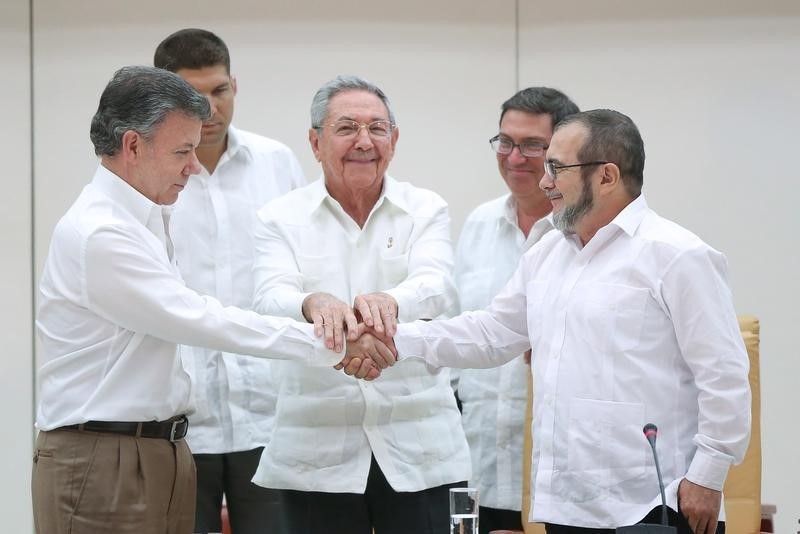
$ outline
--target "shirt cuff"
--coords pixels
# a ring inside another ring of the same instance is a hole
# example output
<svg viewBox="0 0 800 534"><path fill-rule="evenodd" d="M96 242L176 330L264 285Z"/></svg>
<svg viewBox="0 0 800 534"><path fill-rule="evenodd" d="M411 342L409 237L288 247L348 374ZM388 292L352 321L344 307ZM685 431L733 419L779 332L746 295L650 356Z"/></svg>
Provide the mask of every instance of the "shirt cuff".
<svg viewBox="0 0 800 534"><path fill-rule="evenodd" d="M397 357L398 361L414 357L419 358L424 358L425 344L417 323L403 323L397 325L397 332L393 338L397 352Z"/></svg>
<svg viewBox="0 0 800 534"><path fill-rule="evenodd" d="M713 490L722 491L731 463L730 458L724 458L710 454L698 448L689 467L686 477L689 481L699 485Z"/></svg>
<svg viewBox="0 0 800 534"><path fill-rule="evenodd" d="M416 294L412 291L395 287L384 292L393 297L397 303L398 307L398 322L408 322L418 319L418 306Z"/></svg>
<svg viewBox="0 0 800 534"><path fill-rule="evenodd" d="M297 323L297 328L310 338L312 339L312 349L306 361L307 365L315 367L332 367L340 363L345 356L346 350L346 341L341 352L337 352L327 348L324 343L324 337L315 337L313 325L308 323Z"/></svg>

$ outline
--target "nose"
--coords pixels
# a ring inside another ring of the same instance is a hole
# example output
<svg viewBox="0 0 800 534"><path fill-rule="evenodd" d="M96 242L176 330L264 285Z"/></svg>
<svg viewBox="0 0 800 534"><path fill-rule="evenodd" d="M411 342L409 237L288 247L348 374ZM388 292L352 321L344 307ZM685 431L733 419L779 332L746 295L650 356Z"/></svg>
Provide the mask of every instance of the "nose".
<svg viewBox="0 0 800 534"><path fill-rule="evenodd" d="M545 168L542 178L540 179L539 186L541 190L545 191L554 187L554 181L552 175L551 177Z"/></svg>
<svg viewBox="0 0 800 534"><path fill-rule="evenodd" d="M372 149L373 143L366 125L361 125L356 135L355 142L355 147L365 150Z"/></svg>
<svg viewBox="0 0 800 534"><path fill-rule="evenodd" d="M194 149L193 149L191 153L191 157L184 170L187 176L195 175L200 173L202 169L201 165Z"/></svg>
<svg viewBox="0 0 800 534"><path fill-rule="evenodd" d="M526 162L528 158L522 155L520 146L514 146L511 152L506 156L509 162L514 165L522 164Z"/></svg>
<svg viewBox="0 0 800 534"><path fill-rule="evenodd" d="M217 114L218 108L216 100L217 99L210 95L206 95L206 97L209 103L211 109L211 113L212 117Z"/></svg>

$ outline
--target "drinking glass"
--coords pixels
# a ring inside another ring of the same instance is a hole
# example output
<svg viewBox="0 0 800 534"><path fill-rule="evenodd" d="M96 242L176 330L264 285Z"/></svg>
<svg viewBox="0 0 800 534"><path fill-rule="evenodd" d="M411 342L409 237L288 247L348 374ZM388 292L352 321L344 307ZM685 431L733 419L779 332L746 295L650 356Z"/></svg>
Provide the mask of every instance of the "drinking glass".
<svg viewBox="0 0 800 534"><path fill-rule="evenodd" d="M451 488L449 494L450 502L451 534L478 534L478 490L475 488L462 488Z"/></svg>

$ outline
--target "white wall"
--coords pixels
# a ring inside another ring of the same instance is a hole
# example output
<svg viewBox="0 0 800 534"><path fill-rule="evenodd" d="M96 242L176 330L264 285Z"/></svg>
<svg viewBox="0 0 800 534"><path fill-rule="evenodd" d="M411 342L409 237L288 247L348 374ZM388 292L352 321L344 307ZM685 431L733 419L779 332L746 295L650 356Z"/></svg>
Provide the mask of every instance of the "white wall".
<svg viewBox="0 0 800 534"><path fill-rule="evenodd" d="M32 532L29 492L33 441L33 385L31 285L31 160L29 12L27 0L4 0L0 4L0 65L4 66L0 103L0 115L3 125L0 129L0 151L3 163L3 189L0 198L0 239L2 254L0 261L0 299L4 304L0 312L0 337L3 351L0 360L0 403L3 408L1 457L3 458L2 479L0 486L0 530L7 532Z"/></svg>
<svg viewBox="0 0 800 534"><path fill-rule="evenodd" d="M644 189L653 208L687 226L729 256L738 311L761 316L764 429L764 501L778 504L778 532L794 532L800 511L792 488L799 475L788 446L800 437L790 410L799 403L792 377L800 374L800 359L790 339L798 293L797 212L789 203L798 193L798 164L793 163L790 143L797 138L800 37L800 5L790 0L755 6L740 0L708 0L699 7L687 0L658 4L632 0L539 2L520 0L520 85L553 85L572 95L582 108L613 107L630 115L643 131L648 155ZM228 0L223 6L182 0L108 4L90 0L34 0L34 217L35 274L39 275L54 224L89 179L96 164L88 138L88 126L102 89L114 70L125 64L150 64L155 44L174 29L195 25L217 32L229 45L239 86L235 124L282 140L295 150L310 180L320 173L307 145L308 105L317 86L339 73L358 73L380 84L393 100L401 134L392 174L438 191L450 202L454 236L471 207L504 191L486 140L496 132L499 105L515 88L515 1L447 0L295 2ZM28 97L27 0L3 0L0 21L3 57L12 74L4 83L2 103L15 128L0 128L11 172L3 202L4 226L3 294L9 303L1 323L12 350L4 362L2 402L20 408L18 428L28 431L31 417L30 262L31 233ZM1 452L21 472L0 488L0 501L19 511L29 509L30 436ZM28 516L23 521L15 531L30 531Z"/></svg>

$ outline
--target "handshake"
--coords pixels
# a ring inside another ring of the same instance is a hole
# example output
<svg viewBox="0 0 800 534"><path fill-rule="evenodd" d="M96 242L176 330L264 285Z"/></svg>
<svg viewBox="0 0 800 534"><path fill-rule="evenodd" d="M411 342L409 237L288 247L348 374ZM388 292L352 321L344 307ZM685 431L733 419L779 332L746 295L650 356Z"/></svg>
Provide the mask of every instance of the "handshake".
<svg viewBox="0 0 800 534"><path fill-rule="evenodd" d="M303 301L302 310L305 319L314 324L315 335L324 338L326 347L335 351L341 351L346 340L346 350L344 359L334 368L357 378L371 380L379 377L382 370L394 364L397 359L397 353L392 339L396 331L398 311L398 304L392 296L385 293L375 293L360 295L355 298L352 307L329 293L312 293Z"/></svg>

